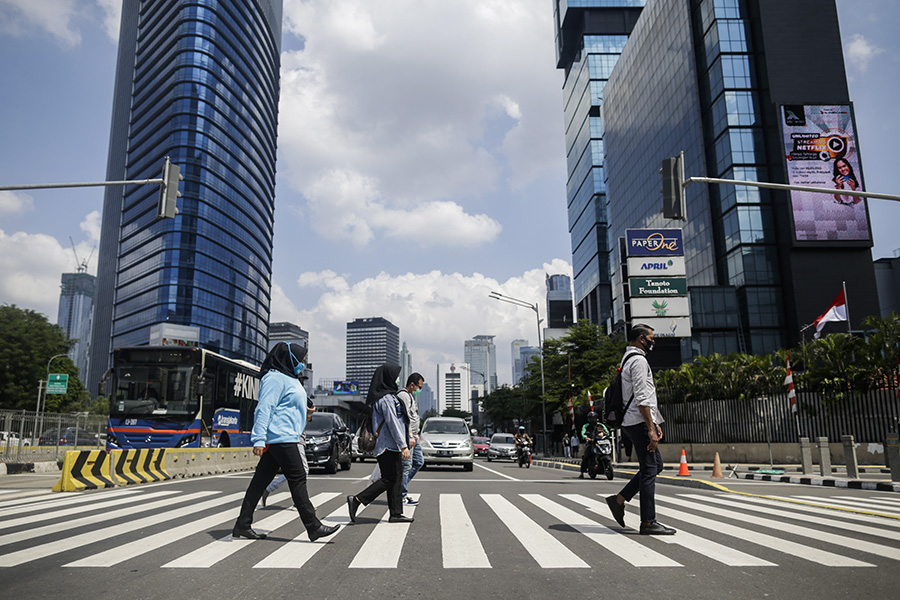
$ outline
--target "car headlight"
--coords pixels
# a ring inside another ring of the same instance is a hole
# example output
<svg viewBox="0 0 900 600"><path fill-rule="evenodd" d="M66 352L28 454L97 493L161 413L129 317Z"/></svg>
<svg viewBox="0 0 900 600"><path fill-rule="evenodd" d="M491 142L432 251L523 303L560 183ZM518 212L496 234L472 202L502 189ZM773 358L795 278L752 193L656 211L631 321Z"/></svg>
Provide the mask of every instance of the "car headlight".
<svg viewBox="0 0 900 600"><path fill-rule="evenodd" d="M460 449L468 449L472 447L472 445L470 441L467 440L462 442L459 446Z"/></svg>
<svg viewBox="0 0 900 600"><path fill-rule="evenodd" d="M431 449L432 447L431 443L426 439L423 436L421 439L420 437L420 442L423 448L427 448Z"/></svg>
<svg viewBox="0 0 900 600"><path fill-rule="evenodd" d="M308 443L313 445L317 445L322 444L329 442L330 438L327 436L322 436L318 437L312 437L308 439Z"/></svg>

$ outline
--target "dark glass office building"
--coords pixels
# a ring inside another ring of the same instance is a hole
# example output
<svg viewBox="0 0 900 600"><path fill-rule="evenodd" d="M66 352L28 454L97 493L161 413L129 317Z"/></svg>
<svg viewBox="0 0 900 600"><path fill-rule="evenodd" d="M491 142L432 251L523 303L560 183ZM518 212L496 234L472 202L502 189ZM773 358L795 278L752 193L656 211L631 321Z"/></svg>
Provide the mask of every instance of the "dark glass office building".
<svg viewBox="0 0 900 600"><path fill-rule="evenodd" d="M383 317L371 317L369 318L358 318L346 325L346 380L359 382L361 396L365 398L375 370L384 363L400 364L400 341L399 328ZM404 380L400 385L406 385Z"/></svg>
<svg viewBox="0 0 900 600"><path fill-rule="evenodd" d="M152 324L168 323L198 328L200 345L228 356L260 363L266 353L270 298L282 8L281 0L150 0L124 2L120 30L107 177L111 181L159 178L166 155L180 167L184 179L175 219L156 219L158 186L149 185L106 188L103 211L89 387L94 392L115 347L148 344Z"/></svg>
<svg viewBox="0 0 900 600"><path fill-rule="evenodd" d="M614 323L627 323L630 318L623 263L618 241L628 227L683 227L693 335L681 344L682 357L739 351L761 354L798 343L803 327L828 308L846 281L852 326L856 328L865 316L879 314L865 202L854 204L826 194L815 195L825 214L856 211L863 226L849 232L839 219L804 225L802 206L789 192L739 186L692 183L686 188L687 222L662 218L660 160L684 152L686 176L787 183L803 152L788 152L789 127L803 121L803 107L816 107L809 115L810 127L834 106L843 114L843 129L852 131L852 116L835 3L827 0L648 0L605 87L600 130L604 143L610 273ZM817 152L806 165L828 165L827 187L833 187L830 162L839 163L832 154ZM838 135L824 126L812 138ZM793 140L795 150L803 143L803 134ZM852 153L858 163L860 150L853 146ZM841 331L835 323L825 331ZM803 227L817 228L811 235Z"/></svg>

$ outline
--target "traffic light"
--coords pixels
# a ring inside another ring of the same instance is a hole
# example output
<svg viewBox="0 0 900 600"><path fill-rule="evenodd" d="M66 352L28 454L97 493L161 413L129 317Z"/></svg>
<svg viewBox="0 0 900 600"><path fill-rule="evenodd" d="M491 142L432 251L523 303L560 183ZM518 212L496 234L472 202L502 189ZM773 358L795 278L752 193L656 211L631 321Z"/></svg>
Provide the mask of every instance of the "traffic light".
<svg viewBox="0 0 900 600"><path fill-rule="evenodd" d="M157 218L174 218L178 211L176 205L176 199L182 195L178 190L179 181L183 179L180 173L180 168L178 165L171 163L169 157L166 157L162 173L162 184L161 184L157 210Z"/></svg>
<svg viewBox="0 0 900 600"><path fill-rule="evenodd" d="M686 220L686 211L683 182L684 184L683 152L677 156L663 159L660 171L662 175L663 216L669 219Z"/></svg>

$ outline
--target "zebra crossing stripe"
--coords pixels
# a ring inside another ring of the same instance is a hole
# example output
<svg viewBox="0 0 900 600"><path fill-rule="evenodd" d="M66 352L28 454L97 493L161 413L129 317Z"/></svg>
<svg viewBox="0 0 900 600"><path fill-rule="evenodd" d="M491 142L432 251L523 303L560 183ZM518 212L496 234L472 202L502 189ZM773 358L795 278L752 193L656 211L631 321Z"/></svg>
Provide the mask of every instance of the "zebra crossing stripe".
<svg viewBox="0 0 900 600"><path fill-rule="evenodd" d="M141 492L141 490L131 489L122 489L121 491L117 490L104 491L101 495L93 494L88 494L78 497L73 498L69 497L60 498L58 494L41 501L37 501L27 504L15 505L23 500L11 501L12 506L0 509L0 517L5 514L11 514L19 517L26 513L38 511L45 511L49 509L60 507L69 507L90 502L95 502L101 497L104 499L121 498L125 496L136 494ZM0 529L10 526L7 521L0 521Z"/></svg>
<svg viewBox="0 0 900 600"><path fill-rule="evenodd" d="M482 498L542 568L590 568L590 566L539 525L532 520L508 500L498 494L481 494Z"/></svg>
<svg viewBox="0 0 900 600"><path fill-rule="evenodd" d="M866 510L882 512L894 517L900 517L900 511L896 508L896 504L877 502L862 498L828 498L827 502L843 507L862 508ZM815 500L821 502L822 498L807 496L798 496L801 498ZM886 506L883 504L889 504Z"/></svg>
<svg viewBox="0 0 900 600"><path fill-rule="evenodd" d="M121 508L108 512L103 512L75 519L50 524L32 529L0 535L0 546L53 534L83 526L130 516L139 511L143 512L149 510L168 507L173 503L171 499L162 500L154 503L142 504L138 507L124 507L122 505L139 501L142 502L176 493L175 491L164 491L147 494L138 498L126 498L125 501L113 500L98 503L90 507L90 510L100 510L112 506ZM73 513L79 514L85 511L84 507L76 507L71 509L30 516L10 521L8 526L12 526L37 521L47 521L66 516Z"/></svg>
<svg viewBox="0 0 900 600"><path fill-rule="evenodd" d="M583 534L591 540L636 567L679 567L683 565L641 544L636 542L601 524L586 518L571 510L538 494L522 494L521 497L544 510L554 517Z"/></svg>
<svg viewBox="0 0 900 600"><path fill-rule="evenodd" d="M753 504L749 506L743 503L720 498L711 498L693 494L685 494L684 497L699 501L707 502L724 506L746 510L753 512L760 512L770 516L801 520L805 523L813 523L864 534L900 541L900 531L845 522L843 513L840 520L830 518L786 511L778 508ZM821 514L822 510L809 509L809 512L815 512Z"/></svg>
<svg viewBox="0 0 900 600"><path fill-rule="evenodd" d="M386 511L374 529L349 565L350 568L397 568L404 542L410 527L410 523L388 523L390 511ZM404 509L406 516L412 517L415 512L416 505L407 505ZM413 494L414 499L418 499L418 495Z"/></svg>
<svg viewBox="0 0 900 600"><path fill-rule="evenodd" d="M875 565L794 542L763 533L696 515L657 505L656 510L658 514L685 522L748 542L760 545L770 550L787 554L806 560L827 566L844 567L874 567Z"/></svg>
<svg viewBox="0 0 900 600"><path fill-rule="evenodd" d="M722 517L768 528L833 544L840 547L857 550L895 560L900 560L900 548L893 548L874 543L803 526L796 525L782 521L777 521L763 517L751 516L730 510L722 509L677 498L668 497L665 501L692 510L706 512Z"/></svg>
<svg viewBox="0 0 900 600"><path fill-rule="evenodd" d="M441 494L439 499L443 568L491 568L490 562L463 502L461 494Z"/></svg>
<svg viewBox="0 0 900 600"><path fill-rule="evenodd" d="M176 510L177 504L170 502L167 506L171 509L167 512L117 524L104 528L34 546L15 552L0 556L0 567L11 567L57 554L148 527L152 527L166 522L210 509L229 502L235 502L243 496L243 492L195 504L191 501L218 492L199 492L179 497L179 501L185 504Z"/></svg>
<svg viewBox="0 0 900 600"><path fill-rule="evenodd" d="M834 515L836 512L830 509L837 508L841 511L836 515L848 521L872 523L876 524L882 527L893 528L900 527L900 523L892 519L869 512L853 512L844 507L832 507L826 504L819 503L811 504L802 503L797 505L796 501L790 505L795 510L820 514L825 514ZM786 506L784 500L792 500L794 499L778 496L771 496L766 498L744 498L748 501L781 507Z"/></svg>

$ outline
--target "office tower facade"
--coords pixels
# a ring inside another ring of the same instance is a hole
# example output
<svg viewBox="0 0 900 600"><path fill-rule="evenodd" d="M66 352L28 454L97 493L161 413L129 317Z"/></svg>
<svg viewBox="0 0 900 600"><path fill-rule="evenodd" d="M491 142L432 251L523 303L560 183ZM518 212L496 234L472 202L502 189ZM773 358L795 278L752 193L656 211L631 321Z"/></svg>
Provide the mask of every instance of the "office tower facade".
<svg viewBox="0 0 900 600"><path fill-rule="evenodd" d="M361 396L365 398L373 375L377 367L387 363L400 365L400 339L399 328L386 319L379 317L358 318L346 325L346 380L359 382Z"/></svg>
<svg viewBox="0 0 900 600"><path fill-rule="evenodd" d="M569 329L574 323L573 299L570 276L563 274L546 275L547 299L547 327L551 329Z"/></svg>
<svg viewBox="0 0 900 600"><path fill-rule="evenodd" d="M78 370L79 378L85 379L89 371L90 348L93 306L96 282L96 278L80 269L77 273L62 273L57 323L64 331L67 338L75 341L68 354Z"/></svg>
<svg viewBox="0 0 900 600"><path fill-rule="evenodd" d="M854 328L867 315L879 313L865 202L850 207L839 202L834 194L817 194L812 200L800 199L788 192L730 185L691 184L686 188L687 222L671 221L662 218L659 169L662 159L683 152L686 176L786 183L797 165L808 173L827 169L827 188L832 188L831 163L837 164L831 142L843 144L839 158L858 160L836 8L833 0L698 0L671 2L648 0L606 87L602 113L606 157L610 259L613 270L614 321L627 322L631 318L623 284L626 276L617 242L627 228L683 227L687 280L692 316L692 336L681 345L682 357L739 351L760 354L799 343L802 329L830 305L846 280ZM803 221L821 208L820 237L811 237ZM853 212L862 214L862 230L854 229ZM816 40L816 53L801 51L812 40ZM824 147L812 153L807 149L821 141ZM791 133L803 123L806 133Z"/></svg>
<svg viewBox="0 0 900 600"><path fill-rule="evenodd" d="M271 350L278 342L289 342L293 344L299 344L309 349L309 333L297 325L289 322L275 322L269 324L269 333L267 350Z"/></svg>
<svg viewBox="0 0 900 600"><path fill-rule="evenodd" d="M520 359L522 367L522 377L526 375L529 368L532 364L535 364L535 369L540 369L538 365L541 357L541 348L529 346L525 346L520 349Z"/></svg>
<svg viewBox="0 0 900 600"><path fill-rule="evenodd" d="M606 185L604 171L604 138L600 115L605 85L644 6L645 0L554 0L557 66L565 71L563 99L568 178L566 192L574 278L573 290L578 319L587 319L596 324L605 324L611 313L612 292L609 274L609 261Z"/></svg>
<svg viewBox="0 0 900 600"><path fill-rule="evenodd" d="M514 386L519 384L524 374L524 363L522 362L521 349L528 346L527 340L521 339L516 339L511 342L511 355L512 377L511 384Z"/></svg>
<svg viewBox="0 0 900 600"><path fill-rule="evenodd" d="M447 410L471 411L469 396L468 392L471 386L471 371L467 368L469 365L457 363L439 363L436 367L436 378L437 414L441 415Z"/></svg>
<svg viewBox="0 0 900 600"><path fill-rule="evenodd" d="M412 357L408 350L406 342L403 342L400 353L401 379L401 386L405 386L408 377L414 372L412 368Z"/></svg>
<svg viewBox="0 0 900 600"><path fill-rule="evenodd" d="M231 0L219 2L175 0L166 2L124 2L122 11L107 173L108 181L159 178L166 155L180 168L184 179L175 219L156 219L158 186L144 185L106 188L102 220L90 379L94 387L108 365L112 347L148 344L150 327L164 322L200 328L200 345L222 354L259 364L265 356L270 303L276 148L282 11L282 0Z"/></svg>
<svg viewBox="0 0 900 600"><path fill-rule="evenodd" d="M876 260L874 264L881 317L888 318L893 313L900 314L900 255L889 258L883 258Z"/></svg>
<svg viewBox="0 0 900 600"><path fill-rule="evenodd" d="M497 388L496 357L496 347L493 342L494 335L477 335L473 339L464 341L464 359L471 371L471 377L472 385L479 386L479 395L488 395Z"/></svg>

